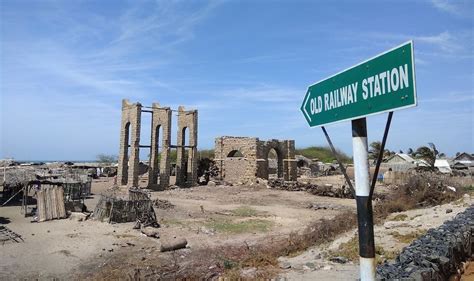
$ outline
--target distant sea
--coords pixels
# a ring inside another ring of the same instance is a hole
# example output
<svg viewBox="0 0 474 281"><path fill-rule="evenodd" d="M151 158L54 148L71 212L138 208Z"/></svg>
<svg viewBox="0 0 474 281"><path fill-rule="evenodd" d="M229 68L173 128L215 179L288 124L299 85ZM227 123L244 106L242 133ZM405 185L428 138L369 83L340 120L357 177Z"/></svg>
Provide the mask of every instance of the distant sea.
<svg viewBox="0 0 474 281"><path fill-rule="evenodd" d="M82 163L90 163L97 162L97 160L21 160L13 159L13 161L20 163L44 163L61 162L65 162Z"/></svg>

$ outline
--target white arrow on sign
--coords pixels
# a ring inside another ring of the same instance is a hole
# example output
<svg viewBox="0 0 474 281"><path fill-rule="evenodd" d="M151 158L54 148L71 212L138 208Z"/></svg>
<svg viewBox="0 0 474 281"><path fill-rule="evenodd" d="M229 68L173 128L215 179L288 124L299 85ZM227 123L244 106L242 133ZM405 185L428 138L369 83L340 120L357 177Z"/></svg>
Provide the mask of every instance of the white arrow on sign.
<svg viewBox="0 0 474 281"><path fill-rule="evenodd" d="M308 112L307 113L306 106L308 101L311 94L311 93L309 90L305 100L303 104L303 111L308 119L311 121L312 121L312 119Z"/></svg>

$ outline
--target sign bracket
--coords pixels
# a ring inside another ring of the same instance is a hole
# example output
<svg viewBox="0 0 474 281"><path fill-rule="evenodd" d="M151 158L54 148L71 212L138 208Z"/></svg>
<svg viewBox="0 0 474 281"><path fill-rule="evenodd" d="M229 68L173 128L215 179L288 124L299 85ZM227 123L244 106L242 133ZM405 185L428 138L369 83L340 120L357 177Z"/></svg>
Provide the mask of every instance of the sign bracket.
<svg viewBox="0 0 474 281"><path fill-rule="evenodd" d="M386 124L382 141L380 149L377 160L375 169L372 180L371 185L369 196L369 200L372 200L373 195L376 183L379 170L382 161L385 148L385 146L389 131L393 114L393 111L390 111L388 115Z"/></svg>
<svg viewBox="0 0 474 281"><path fill-rule="evenodd" d="M326 130L324 126L321 126L321 127L330 146L332 152L337 161L339 166L341 170L350 189L351 193L354 198L356 198L356 196L354 188L347 173L345 168L340 159Z"/></svg>

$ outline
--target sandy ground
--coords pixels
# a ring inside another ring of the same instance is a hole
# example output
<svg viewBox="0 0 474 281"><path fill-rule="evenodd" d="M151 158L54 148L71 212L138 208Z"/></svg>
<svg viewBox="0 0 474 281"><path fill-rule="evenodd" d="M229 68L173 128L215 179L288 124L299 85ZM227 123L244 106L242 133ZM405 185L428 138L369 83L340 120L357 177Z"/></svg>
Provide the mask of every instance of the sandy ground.
<svg viewBox="0 0 474 281"><path fill-rule="evenodd" d="M116 257L128 253L143 260L161 254L158 250L162 242L170 241L176 238L186 238L189 242L187 251L192 251L230 244L254 243L269 236L283 235L304 229L307 225L323 218L331 218L345 210L355 211L355 200L315 196L304 192L293 192L269 189L264 186L203 186L186 189L177 189L159 192L152 192L152 199L166 200L173 204L171 208L155 208L158 220L161 225L159 239L149 238L132 228L135 223L110 224L89 220L80 222L68 219L37 223L32 223L30 218L23 217L18 206L0 207L0 222L23 237L24 242L0 245L0 280L32 279L47 280L55 279L64 280L78 279L105 266ZM336 249L354 236L355 231L351 231L338 237L331 243L312 248L294 257L283 257L279 258L282 269L281 277L291 280L356 280L358 275L358 265L351 262L344 264L330 262L327 258L327 251ZM387 250L398 251L408 244L397 240L393 235L395 231L403 234L435 227L450 219L474 202L471 198L464 198L460 201L432 208L413 210L391 215L383 225L375 226L376 244L381 245ZM237 223L255 220L265 222L268 228L264 230L255 229L250 231L231 233L212 228L216 222ZM85 201L88 209L93 210L98 201L101 192L112 186L112 179L102 179L93 181L92 189L93 195ZM328 183L335 185L342 185L343 179L339 176L330 176L326 180L322 178L315 180L320 184ZM326 209L313 210L308 205L330 206ZM237 213L242 209L253 211L247 215ZM395 216L402 214L406 215L405 220L396 220ZM452 212L445 211L452 208Z"/></svg>
<svg viewBox="0 0 474 281"><path fill-rule="evenodd" d="M77 273L86 270L98 270L82 266L97 261L106 260L119 252L129 251L127 249L140 250L157 249L162 241L169 241L177 237L184 237L188 240L190 249L206 248L218 244L251 242L268 235L276 235L301 230L309 223L324 218L331 218L343 210L356 208L353 200L314 196L304 192L293 192L273 190L260 186L247 187L243 186L219 186L211 187L204 186L187 189L178 189L152 193L152 197L170 201L175 206L170 209L156 209L158 220L162 226L159 230L161 239L148 238L132 228L134 223L110 224L89 220L80 222L68 219L50 221L39 223L32 223L30 218L24 218L18 206L9 206L0 208L0 217L7 222L6 226L23 237L24 242L0 245L0 280L32 279L49 280L53 278L64 279L75 279L71 272ZM216 221L226 221L237 222L257 219L261 221L267 221L270 228L264 231L257 230L243 233L229 233L217 231L209 226ZM93 196L85 201L88 209L93 210L99 198L99 194L112 185L110 180L94 181L92 187ZM254 211L250 216L235 215L234 210L242 207ZM307 207L311 204L331 205L329 209L312 210Z"/></svg>

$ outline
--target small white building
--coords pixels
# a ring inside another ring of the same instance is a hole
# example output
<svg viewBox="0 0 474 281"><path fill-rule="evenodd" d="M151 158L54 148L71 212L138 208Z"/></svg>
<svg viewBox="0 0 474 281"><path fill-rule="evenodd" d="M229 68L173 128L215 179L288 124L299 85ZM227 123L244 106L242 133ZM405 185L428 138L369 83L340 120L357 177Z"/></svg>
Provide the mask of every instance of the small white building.
<svg viewBox="0 0 474 281"><path fill-rule="evenodd" d="M444 159L436 159L435 162L434 166L442 173L452 173L452 171L449 163L448 160Z"/></svg>

